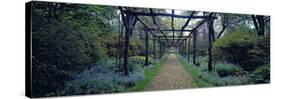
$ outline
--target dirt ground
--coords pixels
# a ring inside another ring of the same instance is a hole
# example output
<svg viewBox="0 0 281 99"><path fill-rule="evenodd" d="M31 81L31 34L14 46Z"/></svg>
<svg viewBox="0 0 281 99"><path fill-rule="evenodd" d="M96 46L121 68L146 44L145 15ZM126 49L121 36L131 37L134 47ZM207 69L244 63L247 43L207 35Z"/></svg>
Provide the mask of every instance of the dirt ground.
<svg viewBox="0 0 281 99"><path fill-rule="evenodd" d="M175 89L179 89L192 88L192 78L190 74L186 72L185 68L184 67L181 63L180 61L175 54L170 54L167 60L165 64L164 62L164 66L161 69L159 73L156 77L150 84L146 90L150 91L155 90L160 90Z"/></svg>

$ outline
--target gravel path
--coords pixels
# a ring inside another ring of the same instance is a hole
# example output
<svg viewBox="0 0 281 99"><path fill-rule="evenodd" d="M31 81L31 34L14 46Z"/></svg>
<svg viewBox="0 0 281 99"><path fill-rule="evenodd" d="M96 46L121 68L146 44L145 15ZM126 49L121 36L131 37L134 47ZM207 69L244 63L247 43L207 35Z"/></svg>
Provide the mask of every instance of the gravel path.
<svg viewBox="0 0 281 99"><path fill-rule="evenodd" d="M152 91L153 90L160 90L175 89L192 88L192 79L191 75L187 73L184 67L181 63L180 61L175 54L170 54L167 60L165 64L164 62L164 66L161 69L159 73L155 78L150 84L146 90Z"/></svg>

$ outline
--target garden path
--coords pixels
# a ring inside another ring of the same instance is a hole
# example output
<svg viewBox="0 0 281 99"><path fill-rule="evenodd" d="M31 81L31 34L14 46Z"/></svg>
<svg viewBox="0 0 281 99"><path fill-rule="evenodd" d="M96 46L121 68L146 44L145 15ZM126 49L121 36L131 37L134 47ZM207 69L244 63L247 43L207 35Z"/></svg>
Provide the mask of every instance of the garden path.
<svg viewBox="0 0 281 99"><path fill-rule="evenodd" d="M152 80L150 84L146 90L152 91L153 90L162 90L173 89L177 89L192 88L192 78L190 74L186 71L183 64L182 65L180 61L178 58L175 54L170 54L167 59L166 63L164 63L162 68L161 69L159 73L155 78L156 79Z"/></svg>

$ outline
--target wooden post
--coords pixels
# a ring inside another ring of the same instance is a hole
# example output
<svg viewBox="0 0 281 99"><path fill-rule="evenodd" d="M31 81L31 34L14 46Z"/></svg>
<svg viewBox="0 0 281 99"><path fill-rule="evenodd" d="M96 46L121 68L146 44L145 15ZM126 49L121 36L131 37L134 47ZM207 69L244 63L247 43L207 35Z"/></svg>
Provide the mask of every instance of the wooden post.
<svg viewBox="0 0 281 99"><path fill-rule="evenodd" d="M128 58L129 44L129 39L130 35L129 37L130 31L129 33L130 29L128 28L127 27L125 34L125 43L124 56L124 71L125 75L128 75L129 73L128 62Z"/></svg>
<svg viewBox="0 0 281 99"><path fill-rule="evenodd" d="M180 55L183 56L182 53L182 46L181 45L177 45L179 46Z"/></svg>
<svg viewBox="0 0 281 99"><path fill-rule="evenodd" d="M156 59L156 44L155 37L153 37L153 47L154 59Z"/></svg>
<svg viewBox="0 0 281 99"><path fill-rule="evenodd" d="M188 46L188 52L187 56L188 54L187 59L189 63L190 61L190 47L191 37L189 37Z"/></svg>
<svg viewBox="0 0 281 99"><path fill-rule="evenodd" d="M209 30L208 33L209 31L208 39L209 43L208 52L208 57L209 55L208 60L208 71L211 72L212 70L212 60L213 62L212 57L212 48L213 38L212 37L214 33L213 24L213 19L209 19L211 20L208 20L208 26Z"/></svg>
<svg viewBox="0 0 281 99"><path fill-rule="evenodd" d="M123 25L121 21L120 24L120 28L119 26L120 30L120 31L118 39L118 64L119 72L123 71L122 70L121 66L122 64L121 60L122 56L123 47L121 43L123 36Z"/></svg>
<svg viewBox="0 0 281 99"><path fill-rule="evenodd" d="M125 13L123 8L121 7L119 8L121 12L122 18L125 28L125 42L124 57L124 75L128 76L129 74L128 58L129 57L128 53L129 55L129 48L130 36L132 33L133 28L136 23L136 17L134 15L128 14L130 13ZM126 14L126 16L124 15Z"/></svg>
<svg viewBox="0 0 281 99"><path fill-rule="evenodd" d="M161 42L162 50L161 55L161 59L164 55L164 48L165 50L164 44L165 43Z"/></svg>
<svg viewBox="0 0 281 99"><path fill-rule="evenodd" d="M162 53L162 46L160 38L159 39L159 59L161 59Z"/></svg>
<svg viewBox="0 0 281 99"><path fill-rule="evenodd" d="M187 40L185 38L184 43L184 56L186 59L186 50L187 46L186 48L186 42Z"/></svg>
<svg viewBox="0 0 281 99"><path fill-rule="evenodd" d="M193 42L193 64L197 65L196 64L196 37L197 39L196 34L197 34L196 31L193 33L192 32Z"/></svg>
<svg viewBox="0 0 281 99"><path fill-rule="evenodd" d="M148 57L149 59L148 54L148 31L149 30L145 29L145 46L146 50L145 55L145 64L143 65L148 66Z"/></svg>

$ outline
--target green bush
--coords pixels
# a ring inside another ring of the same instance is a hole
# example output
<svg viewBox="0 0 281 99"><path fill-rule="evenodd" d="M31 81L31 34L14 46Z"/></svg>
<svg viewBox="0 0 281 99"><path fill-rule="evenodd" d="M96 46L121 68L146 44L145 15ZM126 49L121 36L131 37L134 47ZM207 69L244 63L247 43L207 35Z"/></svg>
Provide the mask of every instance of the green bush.
<svg viewBox="0 0 281 99"><path fill-rule="evenodd" d="M228 63L218 62L220 63L216 63L214 67L215 67L215 69L218 73L220 77L223 77L233 75L238 75L242 73L240 72L244 71L239 67L235 65Z"/></svg>
<svg viewBox="0 0 281 99"><path fill-rule="evenodd" d="M228 77L223 77L222 79L225 85L236 85L249 84L249 77L247 76L226 76Z"/></svg>
<svg viewBox="0 0 281 99"><path fill-rule="evenodd" d="M214 43L213 49L214 53L214 58L219 59L226 60L230 62L235 64L239 64L243 69L248 71L252 71L259 66L264 64L269 63L269 54L270 56L269 50L270 52L269 45L270 47L269 40L269 36L257 36L255 32L255 31L245 28L240 28L242 27L238 28L233 32L226 34L223 38L219 39L215 42Z"/></svg>
<svg viewBox="0 0 281 99"><path fill-rule="evenodd" d="M250 81L250 77L248 75L232 76L220 77L217 72L200 72L199 79L200 79L208 83L209 84L216 86L222 86L231 85L235 85L250 84L249 79Z"/></svg>
<svg viewBox="0 0 281 99"><path fill-rule="evenodd" d="M145 56L133 56L129 58L129 60L135 63L142 64L146 63L145 62ZM154 64L155 60L153 58L149 57L148 58L148 64Z"/></svg>
<svg viewBox="0 0 281 99"><path fill-rule="evenodd" d="M115 71L111 68L117 68L115 64L113 59L104 59L101 61L97 62L97 64L90 66L92 67L88 70L84 70L83 72L77 74L73 74L73 80L66 81L65 83L65 87L61 90L60 95L70 95L89 94L110 93L117 92L121 92L126 91L126 89L134 85L139 81L144 79L144 74L143 70L135 70L131 72L129 76L125 76Z"/></svg>
<svg viewBox="0 0 281 99"><path fill-rule="evenodd" d="M47 19L40 17L35 17L32 22L34 29L32 33L32 60L33 58L32 67L33 81L32 83L34 87L33 92L35 96L44 96L48 93L53 92L57 89L61 89L56 87L62 85L65 80L69 80L72 73L79 72L85 69L87 69L90 64L95 62L99 59L105 55L99 43L96 42L96 39L93 39L94 35L89 35L81 33L71 28L56 20L52 19ZM45 82L52 82L56 84L48 83Z"/></svg>
<svg viewBox="0 0 281 99"><path fill-rule="evenodd" d="M222 80L216 72L199 72L199 79L201 79L206 82L213 85L217 86L221 86L225 85L224 81Z"/></svg>
<svg viewBox="0 0 281 99"><path fill-rule="evenodd" d="M259 67L253 72L252 77L252 81L255 83L269 83L270 81L270 67L268 66L261 66Z"/></svg>

